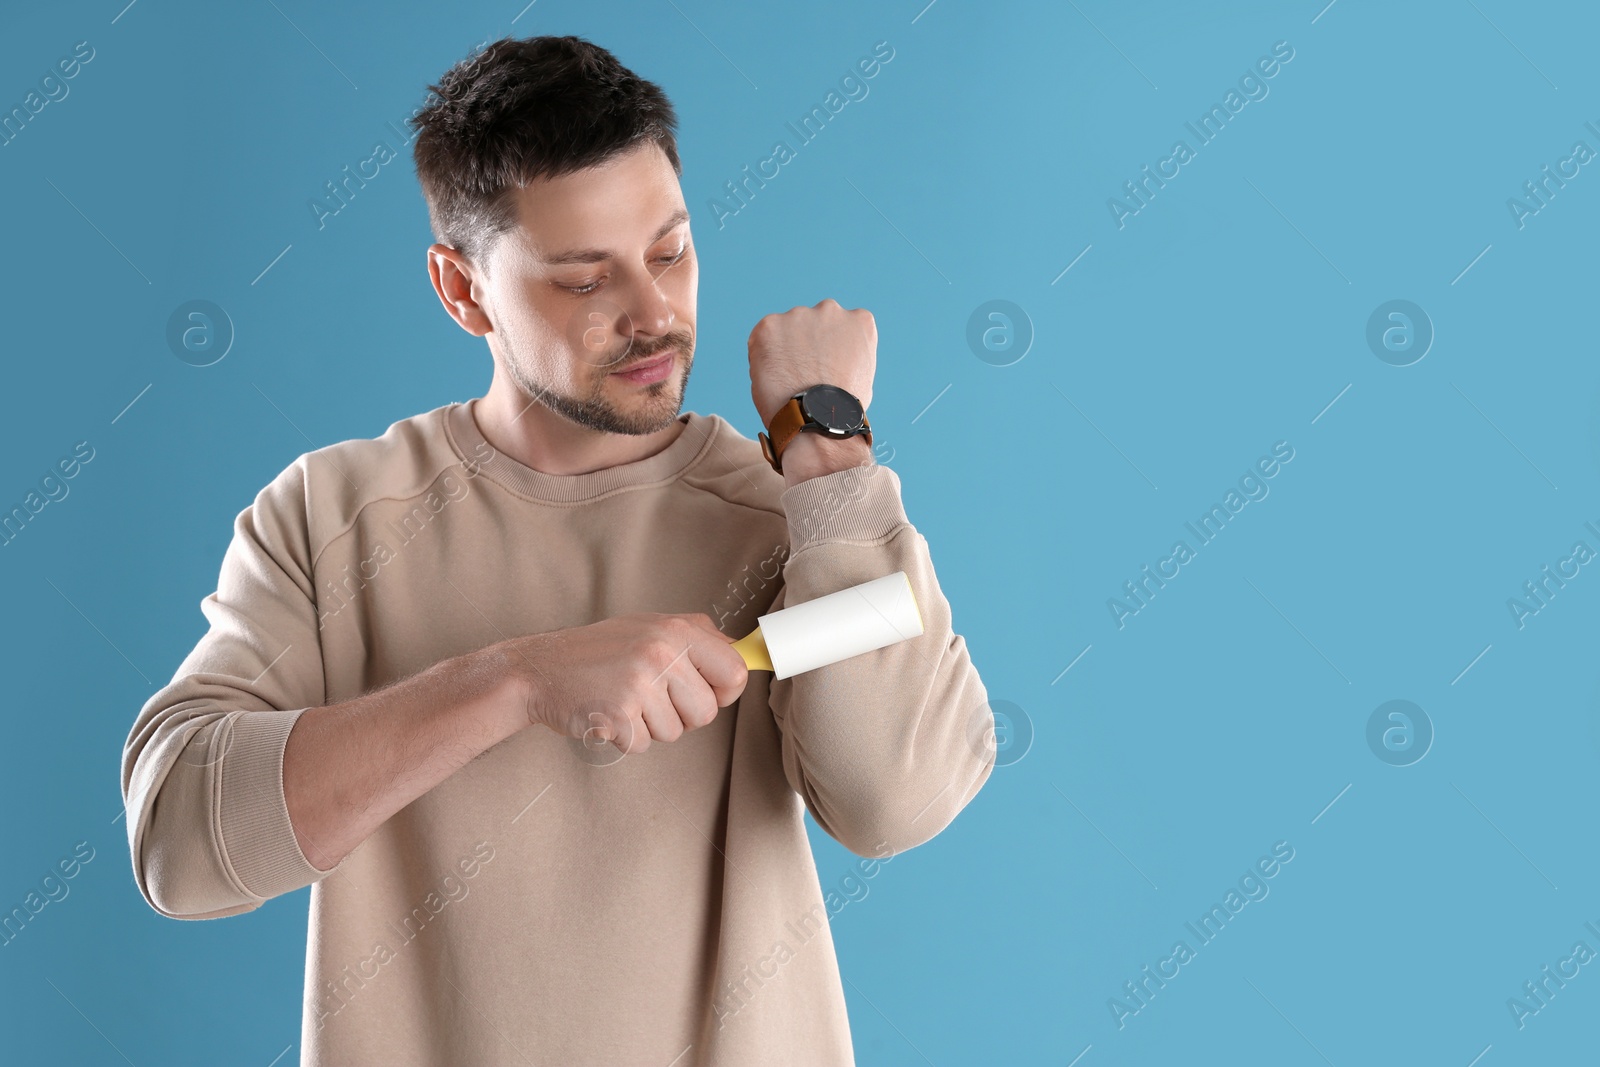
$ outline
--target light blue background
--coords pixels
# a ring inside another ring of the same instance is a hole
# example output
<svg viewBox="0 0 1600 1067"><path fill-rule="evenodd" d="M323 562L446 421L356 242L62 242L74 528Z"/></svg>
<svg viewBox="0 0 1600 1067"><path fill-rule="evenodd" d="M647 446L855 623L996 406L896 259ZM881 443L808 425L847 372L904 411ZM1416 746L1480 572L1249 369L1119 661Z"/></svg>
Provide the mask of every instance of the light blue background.
<svg viewBox="0 0 1600 1067"><path fill-rule="evenodd" d="M80 439L96 456L0 555L4 740L0 744L0 906L9 911L81 839L97 856L0 955L0 1049L15 1062L257 1065L297 1058L307 892L222 922L174 923L144 905L131 879L116 773L135 712L198 640L234 515L296 455L486 389L489 353L444 315L425 278L426 213L398 128L441 72L480 42L506 34L582 34L667 90L681 114L682 182L702 263L697 371L685 407L722 414L754 437L743 342L759 316L828 297L873 311L881 333L872 421L992 697L1018 706L1035 733L945 833L886 866L833 922L861 1064L996 1063L1552 1064L1594 1055L1600 964L1589 965L1519 1031L1505 1003L1600 923L1593 780L1600 757L1599 566L1589 565L1519 630L1506 602L1600 523L1594 306L1600 166L1588 165L1519 230L1505 203L1600 123L1594 10L1570 1L1523 9L1505 0L1185 4L810 3L789 9L688 0L610 4L316 4L110 1L19 8L0 39L0 105L13 106L81 39L97 55L0 155L8 233L0 505L9 510ZM1105 604L1281 440L1295 459L1121 630ZM1105 203L1169 146L1279 40L1295 58L1123 228ZM1158 958L1278 840L1296 857L1122 1029L1106 1002ZM882 40L895 58L721 230L709 202ZM238 332L227 358L201 369L175 359L163 336L170 313L191 298L221 304ZM1396 368L1366 347L1367 317L1392 298L1417 302L1437 331L1425 359ZM1367 717L1391 698L1417 702L1437 732L1425 759L1395 768L1367 747ZM967 346L968 316L995 298L1024 308L1035 338L1019 363L993 367ZM402 153L321 231L307 203L381 139ZM822 882L837 885L854 857L812 827Z"/></svg>

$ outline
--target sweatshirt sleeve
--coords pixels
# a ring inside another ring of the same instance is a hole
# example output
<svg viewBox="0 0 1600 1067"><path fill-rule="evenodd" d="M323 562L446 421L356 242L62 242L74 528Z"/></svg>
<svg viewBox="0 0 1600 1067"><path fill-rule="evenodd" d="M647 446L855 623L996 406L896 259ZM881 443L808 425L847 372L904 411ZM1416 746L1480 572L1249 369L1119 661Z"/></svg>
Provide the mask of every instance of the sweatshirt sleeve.
<svg viewBox="0 0 1600 1067"><path fill-rule="evenodd" d="M855 854L881 857L885 847L897 853L927 841L949 824L985 783L994 765L993 718L987 695L961 635L954 632L951 609L938 585L926 540L907 520L897 475L891 468L872 463L808 479L784 490L781 499L789 529L790 548L773 611L900 571L907 573L925 628L920 636L770 684L769 703L781 733L784 773L821 828Z"/></svg>
<svg viewBox="0 0 1600 1067"><path fill-rule="evenodd" d="M142 895L157 912L175 918L214 918L252 910L269 898L309 884L331 872L317 870L301 852L290 823L282 786L283 749L297 716L326 699L307 523L305 455L268 484L235 520L233 536L222 563L216 591L199 602L210 627L167 684L143 705L124 747L121 778L133 868Z"/></svg>

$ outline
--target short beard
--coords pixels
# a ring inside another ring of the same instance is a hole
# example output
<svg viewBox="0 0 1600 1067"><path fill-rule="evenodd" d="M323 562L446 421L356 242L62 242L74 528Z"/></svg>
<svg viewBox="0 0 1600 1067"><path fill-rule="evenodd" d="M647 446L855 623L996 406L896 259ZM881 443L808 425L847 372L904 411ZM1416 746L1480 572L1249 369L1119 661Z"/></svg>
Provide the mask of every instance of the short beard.
<svg viewBox="0 0 1600 1067"><path fill-rule="evenodd" d="M667 428L680 414L693 361L692 343L683 343L681 338L674 338L660 349L676 348L681 365L674 376L643 387L648 406L641 413L629 414L619 410L605 396L607 376L598 378L588 397L577 397L561 394L532 380L514 355L507 353L506 365L512 380L530 401L540 403L553 412L580 426L601 432L637 436L652 434ZM677 400L668 407L664 401L675 384Z"/></svg>

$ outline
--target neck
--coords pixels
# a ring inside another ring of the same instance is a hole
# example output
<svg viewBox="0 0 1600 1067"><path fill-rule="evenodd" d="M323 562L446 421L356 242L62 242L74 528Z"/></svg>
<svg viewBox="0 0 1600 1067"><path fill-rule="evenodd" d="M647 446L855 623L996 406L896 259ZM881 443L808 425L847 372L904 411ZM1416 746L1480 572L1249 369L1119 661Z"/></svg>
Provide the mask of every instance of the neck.
<svg viewBox="0 0 1600 1067"><path fill-rule="evenodd" d="M580 475L645 459L669 447L687 425L680 417L658 432L639 436L606 432L575 424L522 393L497 367L488 393L477 401L473 409L480 432L495 450L541 473L561 476Z"/></svg>

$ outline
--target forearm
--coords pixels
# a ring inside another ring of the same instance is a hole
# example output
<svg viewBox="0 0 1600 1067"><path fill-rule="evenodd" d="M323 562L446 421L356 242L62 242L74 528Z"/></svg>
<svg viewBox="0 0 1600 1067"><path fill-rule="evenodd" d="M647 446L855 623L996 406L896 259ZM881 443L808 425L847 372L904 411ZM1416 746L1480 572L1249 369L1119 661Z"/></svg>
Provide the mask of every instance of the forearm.
<svg viewBox="0 0 1600 1067"><path fill-rule="evenodd" d="M993 725L987 694L961 635L954 630L951 606L940 589L926 541L905 517L893 469L877 465L806 482L785 491L783 502L790 521L791 553L784 566L783 602L798 604L899 570L907 574L923 624L923 633L866 654L771 683L768 700L783 735L786 776L824 830L854 852L867 856L882 841L900 852L924 842L949 823L981 787L992 769L993 755L984 741Z"/></svg>
<svg viewBox="0 0 1600 1067"><path fill-rule="evenodd" d="M440 662L410 678L350 700L307 710L296 720L283 751L283 794L296 839L308 861L321 870L331 869L393 814L437 785L475 757L529 725L524 688L506 662L507 646L498 645Z"/></svg>

